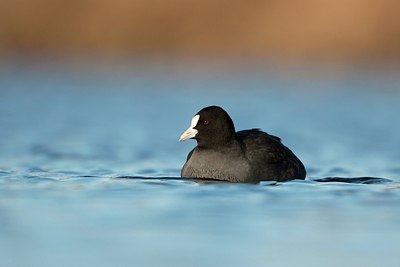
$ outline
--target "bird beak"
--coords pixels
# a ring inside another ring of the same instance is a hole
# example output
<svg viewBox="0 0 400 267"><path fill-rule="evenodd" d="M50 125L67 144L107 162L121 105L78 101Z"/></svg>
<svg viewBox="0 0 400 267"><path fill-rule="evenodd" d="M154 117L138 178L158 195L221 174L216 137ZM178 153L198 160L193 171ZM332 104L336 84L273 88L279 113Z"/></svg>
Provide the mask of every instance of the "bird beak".
<svg viewBox="0 0 400 267"><path fill-rule="evenodd" d="M191 124L189 128L180 136L179 141L184 141L191 138L194 138L198 132L199 131L193 128L197 125L197 123L200 117L201 116L197 115L195 116L194 116L191 122Z"/></svg>

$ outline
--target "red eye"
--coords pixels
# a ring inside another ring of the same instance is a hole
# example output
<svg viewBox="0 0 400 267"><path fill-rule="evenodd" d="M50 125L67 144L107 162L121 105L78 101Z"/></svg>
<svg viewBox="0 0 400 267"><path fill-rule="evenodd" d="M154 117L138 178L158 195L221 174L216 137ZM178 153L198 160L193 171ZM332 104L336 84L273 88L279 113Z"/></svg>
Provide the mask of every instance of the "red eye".
<svg viewBox="0 0 400 267"><path fill-rule="evenodd" d="M209 121L208 120L204 120L203 123L203 125L208 125L209 123Z"/></svg>

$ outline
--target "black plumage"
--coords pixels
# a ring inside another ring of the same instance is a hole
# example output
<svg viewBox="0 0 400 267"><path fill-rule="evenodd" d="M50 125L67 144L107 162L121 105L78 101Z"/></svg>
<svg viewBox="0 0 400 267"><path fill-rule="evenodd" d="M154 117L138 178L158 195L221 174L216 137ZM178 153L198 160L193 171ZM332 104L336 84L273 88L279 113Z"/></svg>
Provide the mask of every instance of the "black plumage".
<svg viewBox="0 0 400 267"><path fill-rule="evenodd" d="M306 173L304 166L300 160L296 157L292 151L282 144L280 138L266 133L258 129L245 130L236 132L233 122L227 112L220 107L216 106L212 106L201 109L193 118L191 127L180 137L181 141L191 138L196 139L197 145L188 155L187 160L182 169L181 176L187 178L212 179L233 182L251 183L270 180L279 181L286 181L296 179L305 179Z"/></svg>

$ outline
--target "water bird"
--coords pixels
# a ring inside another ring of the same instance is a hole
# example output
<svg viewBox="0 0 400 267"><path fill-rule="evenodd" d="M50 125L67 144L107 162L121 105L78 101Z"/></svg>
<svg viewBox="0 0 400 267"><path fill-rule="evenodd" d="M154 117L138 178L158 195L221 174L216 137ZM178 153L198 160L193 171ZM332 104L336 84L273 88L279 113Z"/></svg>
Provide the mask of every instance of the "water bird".
<svg viewBox="0 0 400 267"><path fill-rule="evenodd" d="M224 109L218 106L209 106L202 109L192 118L190 126L180 137L178 141L184 141L190 139L196 139L197 145L194 149L190 151L181 172L181 176L185 178L204 179L210 179L228 182L249 183L256 183L262 181L277 181L282 182L297 179L305 179L306 175L306 171L303 164L299 159L290 149L283 145L280 138L262 131L257 128L246 130L236 132L232 119Z"/></svg>

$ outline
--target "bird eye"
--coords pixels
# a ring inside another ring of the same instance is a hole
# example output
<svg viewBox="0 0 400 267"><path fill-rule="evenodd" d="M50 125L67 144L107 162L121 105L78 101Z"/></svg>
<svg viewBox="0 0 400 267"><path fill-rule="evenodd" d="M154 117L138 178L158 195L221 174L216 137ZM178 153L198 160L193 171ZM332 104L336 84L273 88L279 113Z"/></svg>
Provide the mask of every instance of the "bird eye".
<svg viewBox="0 0 400 267"><path fill-rule="evenodd" d="M204 120L203 123L203 125L208 125L209 123L209 121L208 120Z"/></svg>

